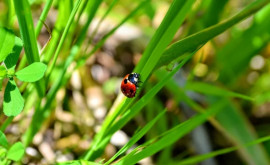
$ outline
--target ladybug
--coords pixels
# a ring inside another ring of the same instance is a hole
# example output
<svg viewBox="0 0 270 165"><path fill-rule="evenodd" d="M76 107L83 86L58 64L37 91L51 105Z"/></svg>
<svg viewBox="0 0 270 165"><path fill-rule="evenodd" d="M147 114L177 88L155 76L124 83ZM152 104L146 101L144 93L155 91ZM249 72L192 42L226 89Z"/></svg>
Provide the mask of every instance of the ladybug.
<svg viewBox="0 0 270 165"><path fill-rule="evenodd" d="M140 74L136 73L130 73L132 74L127 74L123 79L121 83L121 90L124 95L129 98L133 98L134 97L139 86L138 84L141 82L140 79Z"/></svg>

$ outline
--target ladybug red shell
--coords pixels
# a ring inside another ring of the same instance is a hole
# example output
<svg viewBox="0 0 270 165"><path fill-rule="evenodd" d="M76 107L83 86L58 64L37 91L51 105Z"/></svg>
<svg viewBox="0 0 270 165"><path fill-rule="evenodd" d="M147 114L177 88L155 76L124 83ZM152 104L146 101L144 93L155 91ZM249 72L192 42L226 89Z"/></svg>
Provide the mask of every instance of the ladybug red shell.
<svg viewBox="0 0 270 165"><path fill-rule="evenodd" d="M136 73L130 73L132 74L127 74L123 79L121 83L121 90L123 94L127 97L132 98L135 96L137 88L140 87L137 85L141 82L140 79L140 74Z"/></svg>

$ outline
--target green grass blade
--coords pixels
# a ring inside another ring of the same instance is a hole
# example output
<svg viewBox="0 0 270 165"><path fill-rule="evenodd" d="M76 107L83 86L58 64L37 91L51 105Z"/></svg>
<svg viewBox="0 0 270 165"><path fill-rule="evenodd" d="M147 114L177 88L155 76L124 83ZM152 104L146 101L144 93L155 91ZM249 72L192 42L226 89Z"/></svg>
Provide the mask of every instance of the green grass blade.
<svg viewBox="0 0 270 165"><path fill-rule="evenodd" d="M57 18L55 25L55 27L52 31L51 37L50 41L44 50L44 55L42 58L42 62L46 63L47 64L49 63L56 51L61 35L63 32L68 21L68 19L70 17L66 17L70 15L70 14L72 10L71 5L72 7L70 0L69 3L66 3L66 1L63 0L59 1L59 6Z"/></svg>
<svg viewBox="0 0 270 165"><path fill-rule="evenodd" d="M66 59L64 67L62 69L59 77L55 82L51 88L46 96L46 102L44 106L42 108L35 112L31 123L32 123L26 132L23 137L23 141L25 145L28 145L32 140L34 136L37 132L41 126L46 117L50 114L50 110L49 112L52 103L58 90L62 84L62 79L64 76L69 65L70 65L74 58L75 54L72 52L71 51L71 55ZM81 0L78 0L77 3L76 8L77 8ZM72 10L75 11L75 10L76 9ZM60 52L60 47L59 50Z"/></svg>
<svg viewBox="0 0 270 165"><path fill-rule="evenodd" d="M188 82L187 83L184 88L186 89L184 90L190 90L194 91L208 95L222 96L233 97L249 100L253 100L254 99L250 97L242 94L237 93L224 89L221 88L214 85L209 84L202 82L190 82L192 81Z"/></svg>
<svg viewBox="0 0 270 165"><path fill-rule="evenodd" d="M104 165L108 165L109 164L113 161L119 156L125 152L131 147L140 139L150 130L157 121L158 120L164 115L166 111L162 111L164 112L159 113L159 115L158 115L152 120L143 127L145 128L143 128L134 135L132 137L127 144L120 149L111 159L104 164Z"/></svg>
<svg viewBox="0 0 270 165"><path fill-rule="evenodd" d="M87 23L86 23L83 28L84 30L79 34L81 34L75 45L72 48L70 54L66 60L64 66L59 74L58 78L54 83L48 93L46 97L46 102L39 112L36 112L33 117L32 123L30 127L24 135L23 138L25 144L29 144L32 140L34 136L41 126L41 125L48 115L51 113L50 108L53 101L55 97L57 92L61 86L62 85L62 81L66 73L67 69L70 65L74 59L75 56L79 51L81 45L80 45L84 39L86 35L87 30L94 16L95 15L96 9L101 2L102 1L94 1L94 5L91 7L95 10L90 10L90 12ZM53 40L55 41L52 45L57 45L57 38ZM59 27L61 27L61 25L59 22ZM56 34L58 34L58 32L56 29Z"/></svg>
<svg viewBox="0 0 270 165"><path fill-rule="evenodd" d="M70 65L74 58L75 54L76 51L78 50L72 49L74 52L72 52L65 62L65 64L60 74L58 79L55 82L49 91L46 97L46 101L45 105L34 114L31 124L26 133L24 134L23 139L25 144L29 144L32 140L34 136L38 131L46 117L48 117L51 112L50 110L52 102L54 101L56 94L60 87L61 87L63 78L69 65Z"/></svg>
<svg viewBox="0 0 270 165"><path fill-rule="evenodd" d="M75 44L75 45L72 46L70 55L68 56L70 57L64 65L65 66L69 66L70 64L73 60L75 56L79 51L82 44L84 40L87 35L87 32L90 25L102 1L103 0L99 0L95 1L91 1L87 4L90 5L89 9L90 10L85 12L89 13L87 20L82 29L79 35L78 39ZM53 37L52 40L53 43L51 44L53 47L57 46L58 39L60 36L60 35L57 29L53 32L53 36L57 36L58 37ZM55 49L55 48L50 49L45 58L45 62L48 62L50 59ZM60 72L64 72L60 74L63 75L65 74L67 68L65 68ZM61 17L58 22L59 22L59 28L62 27L61 22ZM56 85L54 86L60 86L58 85L60 84ZM59 89L54 88L57 90Z"/></svg>
<svg viewBox="0 0 270 165"><path fill-rule="evenodd" d="M9 144L5 135L1 130L0 133L0 145L6 148L8 148Z"/></svg>
<svg viewBox="0 0 270 165"><path fill-rule="evenodd" d="M139 11L143 9L143 7L147 4L145 3L149 3L149 1L145 0L143 0L132 12L128 15L117 25L111 30L98 42L89 55L91 55L103 45L106 40L107 39L122 25L127 22L127 21L135 16Z"/></svg>
<svg viewBox="0 0 270 165"><path fill-rule="evenodd" d="M38 37L42 28L43 23L44 24L47 17L49 11L53 2L53 0L47 0L44 8L42 11L41 15L35 29L35 36Z"/></svg>
<svg viewBox="0 0 270 165"><path fill-rule="evenodd" d="M154 119L155 118L157 114L161 113L165 109L164 106L161 101L158 97L155 97L146 105L145 110L143 114L145 114L145 119L146 121L150 121ZM146 136L147 139L150 139L168 130L168 121L166 115L162 116L161 117L157 123L155 127L148 132ZM147 86L146 90L148 91L149 90L152 88L152 84L148 84L145 86Z"/></svg>
<svg viewBox="0 0 270 165"><path fill-rule="evenodd" d="M8 117L1 126L0 129L3 133L4 132L6 128L7 128L14 118L14 116L10 116L12 117Z"/></svg>
<svg viewBox="0 0 270 165"><path fill-rule="evenodd" d="M268 5L255 15L254 19L254 23L240 35L231 40L228 44L218 51L218 65L221 69L219 79L223 84L231 85L234 81L240 78L240 74L249 66L249 62L252 57L259 51L260 51L269 40L269 31L270 25L268 19L270 15L270 6ZM234 103L228 101L227 109L226 113L221 113L217 115L217 119L220 124L224 128L224 133L231 141L237 145L241 145L250 141L256 139L257 135L247 117L243 115L242 110ZM243 159L249 164L269 164L269 161L264 149L259 145L255 145L247 148L242 148L239 150ZM224 70L224 64L227 67Z"/></svg>
<svg viewBox="0 0 270 165"><path fill-rule="evenodd" d="M73 62L74 58L79 51L82 43L86 36L87 30L102 0L98 0L100 1L90 1L92 2L89 13L88 19L82 30L78 39L76 43L72 48L70 54L66 60L64 66L59 74L58 78L54 83L48 93L46 97L46 101L45 105L41 108L41 110L35 113L33 117L32 123L27 131L23 136L23 140L25 144L29 144L32 141L33 137L37 132L46 118L51 113L50 109L52 103L55 98L57 92L61 86L62 85L62 81L66 73L67 69L70 65ZM53 46L57 45L57 39L58 38L54 39L54 43L51 45ZM61 27L61 19L59 19L60 22L58 26ZM56 34L60 35L56 29ZM48 56L46 56L46 59L49 60ZM49 49L52 50L54 49Z"/></svg>
<svg viewBox="0 0 270 165"><path fill-rule="evenodd" d="M179 162L177 162L177 165L184 165L197 164L207 159L220 155L224 155L224 154L232 152L244 147L248 147L253 145L265 142L270 140L270 136L265 136L267 137L263 137L249 143L247 143L242 146L229 147L229 148L219 150L215 151L214 151L210 153L205 154L192 157L185 159Z"/></svg>
<svg viewBox="0 0 270 165"><path fill-rule="evenodd" d="M246 118L238 108L232 103L228 100L227 99L226 110L227 111L221 111L216 115L216 119L219 123L221 127L222 125L223 130L222 132L236 145L242 145L256 139L256 135L251 125ZM246 161L250 164L269 164L266 154L262 147L258 145L254 145L247 148L242 148L239 150L245 161ZM221 99L217 97L212 97L211 99L209 95L209 97L210 103L214 103L217 99Z"/></svg>
<svg viewBox="0 0 270 165"><path fill-rule="evenodd" d="M165 87L172 93L174 98L176 101L177 102L183 102L185 103L191 108L195 111L199 112L200 113L204 111L204 109L197 103L189 97L187 95L183 89L179 87L179 85L175 82L176 81L172 79L170 80L169 80ZM158 76L155 77L157 77L159 81L164 77L165 71L158 70L157 73Z"/></svg>
<svg viewBox="0 0 270 165"><path fill-rule="evenodd" d="M31 9L28 1L26 0L14 0L14 5L19 24L21 34L24 45L24 48L29 65L30 64L34 62L38 62L40 61L38 49L35 35L34 30L33 22L32 18ZM35 86L40 97L42 97L43 96L45 92L44 81L39 81L35 83Z"/></svg>
<svg viewBox="0 0 270 165"><path fill-rule="evenodd" d="M187 52L190 52L194 50L199 46L204 43L205 43L226 30L237 23L238 23L259 10L269 3L269 0L258 0L252 3L240 12L231 18L225 21L210 27L190 36L187 37L169 46L163 54L156 67L157 68L158 68L164 65L168 65L171 62L176 59L180 56Z"/></svg>
<svg viewBox="0 0 270 165"><path fill-rule="evenodd" d="M40 61L39 56L37 44L35 35L34 30L33 22L32 18L31 9L29 4L28 1L20 1L14 0L14 5L20 28L20 30L23 42L24 42L24 46L28 62L31 63Z"/></svg>
<svg viewBox="0 0 270 165"><path fill-rule="evenodd" d="M98 22L94 30L93 31L93 32L90 38L92 38L90 40L92 43L92 40L96 34L100 26L107 16L111 11L115 5L120 0L113 0L113 2L111 2L108 8L104 14Z"/></svg>
<svg viewBox="0 0 270 165"><path fill-rule="evenodd" d="M87 58L93 54L95 52L102 46L103 46L106 40L121 26L131 18L135 16L138 12L139 11L144 7L146 3L150 3L149 2L148 0L143 0L132 12L128 15L115 27L111 30L104 36L102 38L95 46L87 56Z"/></svg>
<svg viewBox="0 0 270 165"><path fill-rule="evenodd" d="M80 46L84 40L87 35L87 32L89 27L92 22L93 19L96 14L96 13L99 8L99 7L103 0L97 0L93 1L90 1L91 5L90 3L91 6L89 7L89 11L86 12L89 13L88 18L84 26L81 31L77 41L75 45L76 46L80 47Z"/></svg>
<svg viewBox="0 0 270 165"><path fill-rule="evenodd" d="M67 68L73 60L76 55L80 50L82 44L87 35L87 32L90 25L102 1L103 0L98 0L94 1L91 1L87 4L90 5L89 9L90 10L85 12L89 13L87 20L82 29L79 35L78 39L74 45L73 45L71 49L70 54L64 65L65 66L63 70L61 71L60 75L64 76ZM47 61L50 59L50 55L48 55L45 61ZM53 40L55 41L53 45L57 45L57 40ZM56 82L54 86L56 86L60 87L60 84L56 84ZM53 50L52 52L50 48L50 50L51 53L48 54L52 54ZM55 88L53 89L57 90L59 89ZM59 78L62 79L63 77ZM57 34L57 31L56 32ZM58 35L59 37L59 34Z"/></svg>
<svg viewBox="0 0 270 165"><path fill-rule="evenodd" d="M10 28L8 29L12 29L12 28L14 24L14 17L15 13L13 1L7 0L3 2L6 4L6 5L8 9L7 13L6 14L4 19L4 23L5 27Z"/></svg>
<svg viewBox="0 0 270 165"><path fill-rule="evenodd" d="M220 16L224 10L225 7L229 0L220 0L218 1L212 1L211 0L210 5L207 11L206 12L205 16L203 18L203 23L205 27L208 27L217 23L218 23Z"/></svg>
<svg viewBox="0 0 270 165"><path fill-rule="evenodd" d="M56 165L103 165L100 163L93 162L82 160L72 160L74 161L69 161L56 163Z"/></svg>
<svg viewBox="0 0 270 165"><path fill-rule="evenodd" d="M144 112L141 112L141 114L145 114L145 119L146 121L150 121L155 118L156 114L157 114L161 113L164 109L164 106L161 100L156 96L146 105L145 110ZM146 137L145 136L146 141L150 140L161 134L169 129L169 126L171 122L168 118L169 115L162 115L154 127L147 132ZM172 159L171 150L172 152L173 146L170 146L160 151L158 158L156 162L158 162L155 164L166 164L168 159ZM147 91L151 89L152 88L152 84L148 83L147 82L145 90Z"/></svg>
<svg viewBox="0 0 270 165"><path fill-rule="evenodd" d="M67 35L70 27L74 20L74 18L78 10L82 0L77 0L75 4L66 26L65 27L65 28L59 43L54 56L53 59L52 63L49 66L47 71L47 75L45 76L49 77L54 67L59 54L61 49L63 45Z"/></svg>
<svg viewBox="0 0 270 165"><path fill-rule="evenodd" d="M133 17L144 7L146 3L149 3L149 1L144 0L128 15L114 28L103 37L102 40L100 40L92 50L90 54L85 57L87 58L91 55L102 46L107 38L113 34L117 29L127 21ZM110 115L109 113L108 117L105 120L100 132L95 138L98 139L104 135L106 128L106 127L112 123L119 113L119 111L115 113L114 113ZM90 155L92 155L89 153L93 153L93 150L89 150L91 151L88 151L85 157L87 159L91 157ZM83 63L87 62L85 58ZM124 103L123 101L122 103ZM119 109L120 111L120 108Z"/></svg>
<svg viewBox="0 0 270 165"><path fill-rule="evenodd" d="M270 22L268 20L270 16L270 5L268 5L260 11L254 16L254 20L252 25L248 29L244 31L238 36L230 40L230 42L217 52L217 65L220 69L220 73L219 80L229 85L238 79L241 74L249 67L249 62L253 56L254 56L258 53L260 53L261 49L265 47L268 43L270 39L270 34L269 30L270 26Z"/></svg>
<svg viewBox="0 0 270 165"><path fill-rule="evenodd" d="M158 29L148 45L140 61L136 67L134 71L139 73L143 76L141 77L142 81L146 80L152 71L159 60L166 47L167 47L172 40L176 32L186 17L187 14L191 8L193 3L194 3L194 0L184 1L175 0L171 5L166 15Z"/></svg>
<svg viewBox="0 0 270 165"><path fill-rule="evenodd" d="M184 122L169 130L162 135L158 139L154 139L151 143L141 148L138 148L136 151L129 154L123 158L118 162L115 164L134 164L146 157L150 156L164 148L172 144L198 126L207 121L208 118L214 115L219 111L224 108L225 103L223 99L221 99L214 104L204 113L197 115L194 116L188 120Z"/></svg>

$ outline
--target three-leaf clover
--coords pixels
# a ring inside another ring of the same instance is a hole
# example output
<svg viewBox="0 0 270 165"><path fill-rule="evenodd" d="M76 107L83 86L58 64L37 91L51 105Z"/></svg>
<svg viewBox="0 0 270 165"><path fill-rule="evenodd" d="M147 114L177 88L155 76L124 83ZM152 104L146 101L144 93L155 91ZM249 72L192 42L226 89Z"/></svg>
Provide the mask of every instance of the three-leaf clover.
<svg viewBox="0 0 270 165"><path fill-rule="evenodd" d="M15 69L21 51L23 46L22 40L14 35L12 32L3 28L0 28L0 38L4 40L5 43L0 43L0 62L4 63L0 66L0 90L2 87L2 82L5 77L9 79L5 89L4 97L3 110L5 115L10 116L15 116L19 114L22 110L24 106L24 100L17 86L15 81L15 77L21 81L26 82L33 82L37 81L43 77L47 67L46 65L40 62L35 62L20 70L16 72Z"/></svg>
<svg viewBox="0 0 270 165"><path fill-rule="evenodd" d="M17 161L21 159L25 151L25 149L22 143L21 142L17 142L14 144L10 146L5 135L1 130L0 133L0 159L1 163L0 164L4 162L5 161L11 161L9 160Z"/></svg>

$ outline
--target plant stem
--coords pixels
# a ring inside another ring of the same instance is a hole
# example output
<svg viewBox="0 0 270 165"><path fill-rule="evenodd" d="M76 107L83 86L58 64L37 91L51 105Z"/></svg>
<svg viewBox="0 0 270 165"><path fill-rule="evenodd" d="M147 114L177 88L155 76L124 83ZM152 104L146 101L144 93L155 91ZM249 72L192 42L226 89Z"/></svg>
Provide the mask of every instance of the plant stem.
<svg viewBox="0 0 270 165"><path fill-rule="evenodd" d="M28 1L26 0L14 0L14 5L19 24L21 36L24 44L24 48L28 63L30 64L34 62L38 62L40 61L37 43L34 31L34 27L32 17L30 6ZM37 90L39 97L43 97L45 92L45 88L43 79L34 83Z"/></svg>

